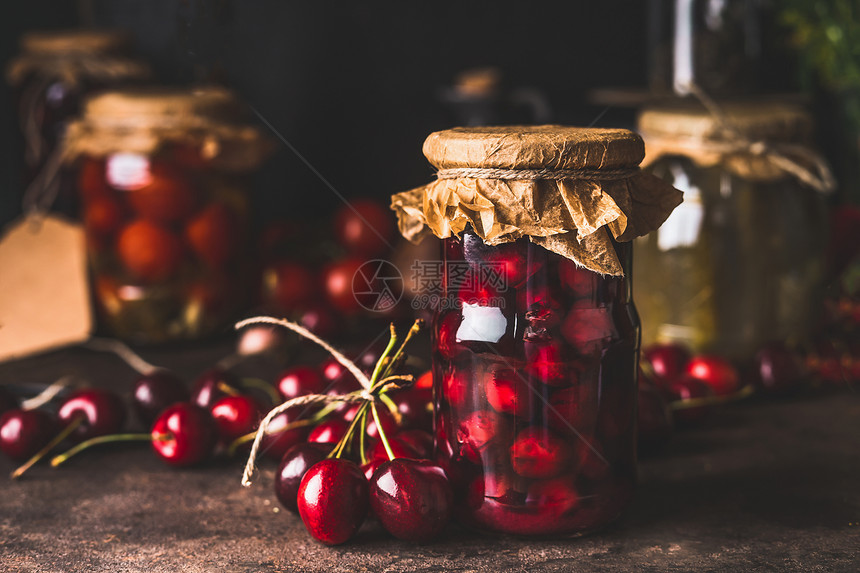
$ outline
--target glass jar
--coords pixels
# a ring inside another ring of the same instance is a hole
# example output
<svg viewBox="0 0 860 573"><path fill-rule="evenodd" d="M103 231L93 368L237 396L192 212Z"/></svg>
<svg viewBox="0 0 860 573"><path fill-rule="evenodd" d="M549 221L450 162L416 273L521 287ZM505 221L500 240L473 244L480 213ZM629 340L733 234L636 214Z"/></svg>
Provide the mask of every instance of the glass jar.
<svg viewBox="0 0 860 573"><path fill-rule="evenodd" d="M596 529L615 519L632 497L636 475L635 410L639 327L628 278L600 275L525 239L499 246L486 246L476 234L466 230L461 236L444 239L445 306L435 314L433 353L437 446L461 499L457 505L462 522L481 528L520 535L576 534ZM616 253L627 271L630 263L631 243L615 243Z"/></svg>
<svg viewBox="0 0 860 573"><path fill-rule="evenodd" d="M83 118L69 127L64 158L77 167L77 188L81 198L93 292L100 327L117 336L138 343L156 343L205 336L228 324L247 303L254 272L249 254L250 208L247 185L249 176L267 154L268 144L257 130L240 122L238 101L229 93L218 89L198 90L155 90L107 93L89 101Z"/></svg>
<svg viewBox="0 0 860 573"><path fill-rule="evenodd" d="M642 111L640 126L646 141L648 170L685 192L684 202L656 233L637 239L635 273L636 299L643 325L643 343L680 342L699 352L715 353L741 362L751 358L767 341L803 342L820 312L826 211L823 195L767 161L766 155L749 151L752 140L763 141L775 152L785 149L786 156L807 170L816 154L800 145L810 130L810 117L797 107L776 102L743 104L724 104L723 110L737 133L728 137L716 119L700 107L657 107Z"/></svg>
<svg viewBox="0 0 860 573"><path fill-rule="evenodd" d="M43 169L63 136L67 123L82 111L84 99L98 91L139 82L150 78L149 68L143 63L130 57L130 44L128 36L117 31L107 30L64 30L45 32L32 32L24 35L20 41L21 53L8 66L7 77L17 92L19 122L24 139L24 162L26 170L26 183L30 184ZM72 200L67 187L61 190L58 207L67 211Z"/></svg>
<svg viewBox="0 0 860 573"><path fill-rule="evenodd" d="M636 411L639 326L630 288L631 239L656 227L680 201L680 194L657 178L639 172L638 164L644 154L640 138L629 131L538 126L462 128L431 134L424 145L425 155L438 170L439 181L392 197L403 235L414 242L426 230L444 239L432 333L436 453L455 489L457 515L464 524L485 530L529 536L571 536L597 529L617 518L632 497L636 475Z"/></svg>

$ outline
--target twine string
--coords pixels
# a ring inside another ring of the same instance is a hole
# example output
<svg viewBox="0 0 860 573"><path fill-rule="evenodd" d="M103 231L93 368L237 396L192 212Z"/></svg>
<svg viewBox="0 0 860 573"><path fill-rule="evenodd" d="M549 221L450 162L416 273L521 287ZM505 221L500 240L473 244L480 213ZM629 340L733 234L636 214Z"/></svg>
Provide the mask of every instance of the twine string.
<svg viewBox="0 0 860 573"><path fill-rule="evenodd" d="M436 172L437 179L453 179L466 178L512 180L617 180L626 179L634 176L640 172L639 166L630 168L604 169L508 169L486 168L459 168L441 169Z"/></svg>

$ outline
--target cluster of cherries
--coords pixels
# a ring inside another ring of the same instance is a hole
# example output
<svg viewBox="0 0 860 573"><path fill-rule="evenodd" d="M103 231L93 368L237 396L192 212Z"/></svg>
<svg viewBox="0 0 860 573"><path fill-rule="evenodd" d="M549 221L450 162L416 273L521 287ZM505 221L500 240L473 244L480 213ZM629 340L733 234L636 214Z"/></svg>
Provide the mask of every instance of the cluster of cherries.
<svg viewBox="0 0 860 573"><path fill-rule="evenodd" d="M367 261L386 255L395 233L389 210L384 206L370 199L357 199L337 210L331 224L331 235L337 240L334 246L324 239L313 243L327 252L308 251L308 235L313 236L313 231L296 222L271 224L262 232L260 250L266 262L262 276L262 301L265 307L279 315L293 317L302 325L324 337L331 337L337 330L338 314L346 316L354 315L362 310L354 294L353 281L359 268ZM296 253L308 253L308 260L297 259ZM318 260L329 260L328 264L318 268ZM332 252L339 253L333 259Z"/></svg>

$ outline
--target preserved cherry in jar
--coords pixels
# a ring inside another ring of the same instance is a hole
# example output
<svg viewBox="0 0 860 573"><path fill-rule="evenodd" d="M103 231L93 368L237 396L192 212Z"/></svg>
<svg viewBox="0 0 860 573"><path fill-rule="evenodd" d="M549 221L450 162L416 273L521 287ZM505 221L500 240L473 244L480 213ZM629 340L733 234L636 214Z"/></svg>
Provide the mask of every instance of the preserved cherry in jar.
<svg viewBox="0 0 860 573"><path fill-rule="evenodd" d="M433 365L437 456L455 486L459 519L467 525L503 533L534 536L576 535L599 528L617 518L632 497L636 476L636 406L639 327L630 285L631 239L658 226L680 200L678 191L637 169L643 153L641 138L628 131L539 126L459 129L432 134L424 144L425 156L440 170L438 182L393 197L403 236L416 241L429 231L443 239L443 278L435 310L433 334Z"/></svg>
<svg viewBox="0 0 860 573"><path fill-rule="evenodd" d="M84 118L70 125L64 159L77 167L77 187L80 195L95 302L101 326L116 335L136 342L151 343L204 336L227 324L246 303L253 271L248 262L250 207L247 191L248 176L268 154L269 144L256 129L241 123L238 102L230 93L215 88L191 91L169 90L110 92L89 101Z"/></svg>

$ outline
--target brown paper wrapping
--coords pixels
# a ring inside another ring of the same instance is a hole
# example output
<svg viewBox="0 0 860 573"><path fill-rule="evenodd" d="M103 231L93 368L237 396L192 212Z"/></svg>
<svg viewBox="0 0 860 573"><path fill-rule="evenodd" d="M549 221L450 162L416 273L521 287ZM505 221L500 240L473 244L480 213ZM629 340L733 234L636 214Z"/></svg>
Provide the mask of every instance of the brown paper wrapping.
<svg viewBox="0 0 860 573"><path fill-rule="evenodd" d="M524 237L583 266L601 274L622 275L623 270L610 240L628 241L658 228L682 199L681 193L660 179L634 169L643 155L641 138L626 130L606 130L540 126L532 128L513 127L452 130L431 134L423 149L431 163L443 169L462 167L489 167L505 169L525 169L546 168L591 170L587 179L488 179L472 178L442 179L392 197L392 208L397 213L399 228L405 238L417 244L430 232L440 238L458 235L469 226L490 246L515 241ZM600 179L600 170L629 168L632 175L622 178Z"/></svg>
<svg viewBox="0 0 860 573"><path fill-rule="evenodd" d="M254 170L269 156L274 144L257 128L242 122L241 106L233 94L220 88L200 88L193 90L178 90L155 88L109 92L91 99L86 106L84 116L68 126L64 140L63 161L69 164L82 155L101 157L120 151L152 155L167 143L180 143L198 149L201 155L214 169L239 172Z"/></svg>

